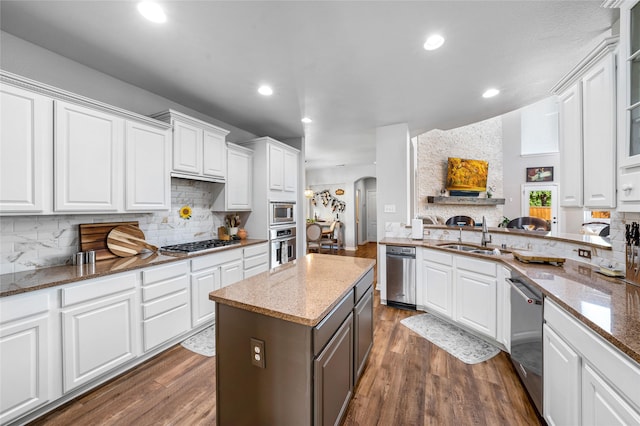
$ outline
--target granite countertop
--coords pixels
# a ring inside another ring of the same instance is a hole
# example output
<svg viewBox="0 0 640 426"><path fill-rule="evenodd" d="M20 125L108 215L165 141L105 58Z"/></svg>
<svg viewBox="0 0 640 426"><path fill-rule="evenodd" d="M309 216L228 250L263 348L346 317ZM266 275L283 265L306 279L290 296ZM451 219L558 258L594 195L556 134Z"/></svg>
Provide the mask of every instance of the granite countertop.
<svg viewBox="0 0 640 426"><path fill-rule="evenodd" d="M73 265L65 265L0 275L0 297L5 297L13 295L86 280L157 265L216 253L221 251L230 250L267 242L267 240L253 239L246 239L237 244L216 248L209 251L189 254L167 254L148 252L142 253L136 256L97 261L94 265L85 264L80 267Z"/></svg>
<svg viewBox="0 0 640 426"><path fill-rule="evenodd" d="M379 243L389 245L417 246L442 250L457 254L462 254L500 262L540 289L548 297L564 308L584 324L640 364L640 287L618 278L611 278L599 273L596 266L567 259L562 267L543 264L523 263L515 259L511 253L504 253L500 255L482 255L438 247L444 241L428 240L415 240L403 238L386 238ZM455 244L454 240L447 243Z"/></svg>
<svg viewBox="0 0 640 426"><path fill-rule="evenodd" d="M319 254L309 254L302 258L210 293L210 299L222 304L312 327L317 325L364 275L375 265L375 261L370 259Z"/></svg>

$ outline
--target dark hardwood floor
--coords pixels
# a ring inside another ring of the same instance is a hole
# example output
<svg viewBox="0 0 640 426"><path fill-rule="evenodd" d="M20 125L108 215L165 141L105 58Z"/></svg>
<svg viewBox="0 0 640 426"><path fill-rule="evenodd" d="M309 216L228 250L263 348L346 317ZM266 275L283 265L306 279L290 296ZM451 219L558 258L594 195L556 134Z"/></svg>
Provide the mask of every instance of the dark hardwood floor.
<svg viewBox="0 0 640 426"><path fill-rule="evenodd" d="M540 425L537 416L505 352L481 364L467 365L400 324L400 319L420 313L387 307L379 303L379 295L376 291L374 346L367 366L358 384L342 425L372 426L376 425ZM195 354L177 345L129 372L35 421L34 425L215 425L215 359ZM360 246L356 252L338 251L339 255L376 258L376 243Z"/></svg>

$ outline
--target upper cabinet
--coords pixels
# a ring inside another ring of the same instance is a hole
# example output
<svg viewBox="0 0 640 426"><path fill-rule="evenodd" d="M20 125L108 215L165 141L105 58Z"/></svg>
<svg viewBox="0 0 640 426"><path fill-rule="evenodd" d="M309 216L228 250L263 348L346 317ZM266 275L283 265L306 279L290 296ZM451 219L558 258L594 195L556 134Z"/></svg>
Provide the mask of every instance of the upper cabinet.
<svg viewBox="0 0 640 426"><path fill-rule="evenodd" d="M562 168L560 179L561 185L561 206L568 207L613 208L616 204L616 59L618 37L608 37L552 89L558 95L559 105L559 137Z"/></svg>
<svg viewBox="0 0 640 426"><path fill-rule="evenodd" d="M248 211L252 210L252 194L253 152L249 149L231 143L227 143L227 153L228 175L225 185L218 185L214 190L214 202L212 207L213 211Z"/></svg>
<svg viewBox="0 0 640 426"><path fill-rule="evenodd" d="M173 159L171 176L177 177L216 182L225 182L227 175L226 137L229 131L173 110L168 110L153 115L152 117L169 123L173 126Z"/></svg>
<svg viewBox="0 0 640 426"><path fill-rule="evenodd" d="M0 89L0 213L26 214L43 214L51 212L51 196L53 189L51 179L53 171L53 100L45 96L19 88L3 84Z"/></svg>
<svg viewBox="0 0 640 426"><path fill-rule="evenodd" d="M0 71L2 108L0 117L1 141L0 215L34 214L117 213L164 210L170 209L170 126L165 123L73 94L5 72Z"/></svg>
<svg viewBox="0 0 640 426"><path fill-rule="evenodd" d="M618 188L618 210L624 212L640 212L640 5L637 0L623 2L620 8L620 56L618 102L618 159L619 163Z"/></svg>
<svg viewBox="0 0 640 426"><path fill-rule="evenodd" d="M299 151L292 147L269 137L262 137L241 143L254 151L256 160L256 173L254 176L254 186L262 190L255 195L266 199L263 201L272 200L278 200L295 201L297 197L298 163ZM255 199L257 202L262 200Z"/></svg>

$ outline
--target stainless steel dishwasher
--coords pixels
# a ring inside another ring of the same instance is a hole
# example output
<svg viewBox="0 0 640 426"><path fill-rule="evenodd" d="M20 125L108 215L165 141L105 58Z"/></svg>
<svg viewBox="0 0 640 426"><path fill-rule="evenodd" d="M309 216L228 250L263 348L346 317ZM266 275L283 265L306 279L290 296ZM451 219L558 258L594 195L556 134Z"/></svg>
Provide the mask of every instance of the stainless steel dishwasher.
<svg viewBox="0 0 640 426"><path fill-rule="evenodd" d="M416 256L415 247L390 246L386 245L386 277L387 305L407 309L416 310Z"/></svg>

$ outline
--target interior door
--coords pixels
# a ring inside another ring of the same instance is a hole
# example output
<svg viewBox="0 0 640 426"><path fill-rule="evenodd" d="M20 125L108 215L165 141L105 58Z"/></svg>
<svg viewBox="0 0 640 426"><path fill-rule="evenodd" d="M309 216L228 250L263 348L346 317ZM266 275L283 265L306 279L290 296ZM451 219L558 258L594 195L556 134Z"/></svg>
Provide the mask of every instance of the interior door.
<svg viewBox="0 0 640 426"><path fill-rule="evenodd" d="M377 241L377 212L376 214L377 198L376 191L367 190L366 195L366 203L367 225L367 239L369 242L373 242Z"/></svg>
<svg viewBox="0 0 640 426"><path fill-rule="evenodd" d="M558 204L559 204L558 195L558 186L555 184L531 184L522 184L522 208L521 215L541 218L547 220L551 225L551 234L557 234L559 227Z"/></svg>

